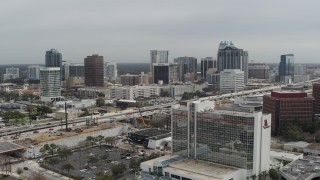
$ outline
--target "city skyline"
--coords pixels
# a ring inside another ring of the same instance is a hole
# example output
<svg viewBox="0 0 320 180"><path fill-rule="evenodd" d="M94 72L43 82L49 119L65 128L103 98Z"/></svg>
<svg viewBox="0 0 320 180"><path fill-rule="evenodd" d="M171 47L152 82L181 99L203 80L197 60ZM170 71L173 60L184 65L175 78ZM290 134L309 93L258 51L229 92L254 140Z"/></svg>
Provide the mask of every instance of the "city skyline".
<svg viewBox="0 0 320 180"><path fill-rule="evenodd" d="M106 61L125 63L136 62L146 63L150 61L150 49L169 50L169 61L173 62L173 58L186 56L195 57L199 59L206 57L216 58L220 41L232 41L235 45L244 49L250 53L249 61L254 60L259 62L278 63L282 54L295 54L296 63L317 63L317 50L320 46L317 33L320 28L317 24L320 20L317 12L320 2L316 1L280 1L256 2L252 1L226 2L203 1L199 4L192 1L140 1L139 3L130 1L97 1L93 2L85 1L65 1L58 3L50 3L37 0L25 1L9 1L3 2L0 8L0 22L4 25L0 30L0 36L2 40L0 58L0 64L43 64L45 51L54 48L63 54L63 60L79 63L89 54L97 53L105 57ZM159 11L155 11L153 7L161 7Z"/></svg>

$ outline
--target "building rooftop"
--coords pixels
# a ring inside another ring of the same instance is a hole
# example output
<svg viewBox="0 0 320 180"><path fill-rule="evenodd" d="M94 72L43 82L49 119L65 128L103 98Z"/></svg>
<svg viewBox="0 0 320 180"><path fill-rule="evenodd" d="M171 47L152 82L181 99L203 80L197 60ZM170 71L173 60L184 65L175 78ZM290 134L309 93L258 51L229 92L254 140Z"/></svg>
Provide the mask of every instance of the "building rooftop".
<svg viewBox="0 0 320 180"><path fill-rule="evenodd" d="M235 168L221 165L212 163L209 163L202 161L191 159L185 159L183 160L177 161L170 164L169 165L169 166L164 168L165 171L168 171L172 173L181 174L194 177L197 179L202 179L219 180L230 174L240 170L240 169Z"/></svg>
<svg viewBox="0 0 320 180"><path fill-rule="evenodd" d="M17 144L10 142L4 141L0 141L0 154L1 154L14 151L21 150L25 148Z"/></svg>
<svg viewBox="0 0 320 180"><path fill-rule="evenodd" d="M309 179L317 177L319 177L320 169L320 157L312 156L308 156L303 159L299 159L292 162L285 166L280 169L280 174L287 179L294 180L302 180Z"/></svg>
<svg viewBox="0 0 320 180"><path fill-rule="evenodd" d="M154 166L155 163L159 164L157 165L161 164L162 166L166 166L171 163L182 159L180 156L176 155L167 155L163 156L158 157L160 158L153 159L143 162L142 163L148 166Z"/></svg>

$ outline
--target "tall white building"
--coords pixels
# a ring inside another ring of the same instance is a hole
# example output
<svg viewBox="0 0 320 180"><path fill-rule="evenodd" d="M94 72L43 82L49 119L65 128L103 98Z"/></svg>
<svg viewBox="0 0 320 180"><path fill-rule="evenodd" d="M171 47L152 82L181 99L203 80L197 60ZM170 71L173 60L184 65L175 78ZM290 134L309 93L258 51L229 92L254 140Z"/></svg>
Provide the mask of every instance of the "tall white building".
<svg viewBox="0 0 320 180"><path fill-rule="evenodd" d="M236 92L241 90L245 87L244 80L244 71L242 71L239 69L226 69L220 72L220 92Z"/></svg>
<svg viewBox="0 0 320 180"><path fill-rule="evenodd" d="M47 102L60 101L61 99L61 86L60 71L60 67L41 67L40 70L40 97L41 101Z"/></svg>
<svg viewBox="0 0 320 180"><path fill-rule="evenodd" d="M115 80L117 77L118 72L117 67L117 63L111 62L106 62L104 66L104 77L108 79L109 80Z"/></svg>
<svg viewBox="0 0 320 180"><path fill-rule="evenodd" d="M165 50L167 51L151 50L150 53L151 60L150 65L150 71L153 75L152 71L153 73L153 64L164 63L168 63L168 59L169 51Z"/></svg>
<svg viewBox="0 0 320 180"><path fill-rule="evenodd" d="M3 74L3 78L4 82L6 80L19 78L19 68L16 68L12 67L10 68L6 68L6 74Z"/></svg>
<svg viewBox="0 0 320 180"><path fill-rule="evenodd" d="M27 78L30 79L35 80L39 80L40 78L40 66L38 65L31 65L33 66L28 66L27 69Z"/></svg>

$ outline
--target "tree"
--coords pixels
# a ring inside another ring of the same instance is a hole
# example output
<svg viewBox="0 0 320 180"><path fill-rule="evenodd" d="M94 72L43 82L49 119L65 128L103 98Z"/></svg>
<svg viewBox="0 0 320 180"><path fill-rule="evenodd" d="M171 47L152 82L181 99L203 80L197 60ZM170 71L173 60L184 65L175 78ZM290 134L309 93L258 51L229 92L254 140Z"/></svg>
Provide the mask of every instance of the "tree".
<svg viewBox="0 0 320 180"><path fill-rule="evenodd" d="M102 98L98 98L96 101L96 106L100 107L105 105L105 100Z"/></svg>
<svg viewBox="0 0 320 180"><path fill-rule="evenodd" d="M269 170L269 175L272 180L278 180L278 174L277 170L272 168L272 169Z"/></svg>
<svg viewBox="0 0 320 180"><path fill-rule="evenodd" d="M116 145L116 137L112 136L108 137L105 137L105 139L106 143L111 145L112 146Z"/></svg>
<svg viewBox="0 0 320 180"><path fill-rule="evenodd" d="M68 163L66 165L65 163L62 167L63 170L67 170L69 174L70 169L71 170L74 170L74 168L72 164Z"/></svg>
<svg viewBox="0 0 320 180"><path fill-rule="evenodd" d="M59 163L61 161L59 159L55 158L49 158L48 160L47 158L47 163L54 166L55 165Z"/></svg>
<svg viewBox="0 0 320 180"><path fill-rule="evenodd" d="M99 146L100 148L101 146L101 145L104 139L104 136L100 135L99 134L96 138L97 142L98 140Z"/></svg>
<svg viewBox="0 0 320 180"><path fill-rule="evenodd" d="M88 143L89 141L92 147L93 147L94 143L95 145L96 138L92 136L87 136L86 140Z"/></svg>
<svg viewBox="0 0 320 180"><path fill-rule="evenodd" d="M23 172L21 168L17 168L17 174L19 175L23 173L21 172Z"/></svg>
<svg viewBox="0 0 320 180"><path fill-rule="evenodd" d="M65 146L60 146L57 150L58 155L62 160L63 158L67 159L68 156L72 155L72 151Z"/></svg>
<svg viewBox="0 0 320 180"><path fill-rule="evenodd" d="M254 174L251 176L252 180L255 180L257 178L256 174Z"/></svg>
<svg viewBox="0 0 320 180"><path fill-rule="evenodd" d="M300 128L296 126L288 126L290 127L286 127L282 132L284 138L288 140L299 141L299 140L303 140L303 133L301 129L302 128Z"/></svg>
<svg viewBox="0 0 320 180"><path fill-rule="evenodd" d="M90 114L87 108L83 108L82 111L83 111L80 115L80 117L89 116Z"/></svg>
<svg viewBox="0 0 320 180"><path fill-rule="evenodd" d="M140 169L140 165L141 161L137 159L131 159L129 163L129 166L130 168L136 170L134 171L138 171Z"/></svg>
<svg viewBox="0 0 320 180"><path fill-rule="evenodd" d="M149 160L154 159L160 157L160 153L157 152L157 153L154 152L150 154L149 159Z"/></svg>
<svg viewBox="0 0 320 180"><path fill-rule="evenodd" d="M98 162L99 160L94 156L90 156L87 162L89 165L91 162L92 166L93 164Z"/></svg>
<svg viewBox="0 0 320 180"><path fill-rule="evenodd" d="M42 115L41 116L51 113L53 113L52 109L50 107L46 106L39 106L38 108L37 106L37 111L38 115Z"/></svg>
<svg viewBox="0 0 320 180"><path fill-rule="evenodd" d="M58 147L57 145L52 143L53 144L48 145L50 144L45 144L40 150L41 153L45 153L50 154L53 156L56 151Z"/></svg>
<svg viewBox="0 0 320 180"><path fill-rule="evenodd" d="M117 176L124 173L126 170L127 169L125 164L121 163L120 164L114 165L111 167L112 172L113 176Z"/></svg>

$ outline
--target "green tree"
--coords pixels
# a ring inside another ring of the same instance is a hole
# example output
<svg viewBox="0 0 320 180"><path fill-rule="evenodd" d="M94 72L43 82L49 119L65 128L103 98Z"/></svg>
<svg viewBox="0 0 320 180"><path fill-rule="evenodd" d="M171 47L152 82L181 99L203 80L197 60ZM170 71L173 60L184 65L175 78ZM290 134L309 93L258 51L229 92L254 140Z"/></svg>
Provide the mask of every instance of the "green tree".
<svg viewBox="0 0 320 180"><path fill-rule="evenodd" d="M154 159L160 157L160 153L157 152L157 153L154 152L150 154L149 159L149 160Z"/></svg>
<svg viewBox="0 0 320 180"><path fill-rule="evenodd" d="M130 168L136 170L134 171L138 171L140 169L140 165L141 161L138 159L131 159L129 163L129 166Z"/></svg>
<svg viewBox="0 0 320 180"><path fill-rule="evenodd" d="M272 169L269 170L269 175L272 180L278 180L278 174L277 170L272 168Z"/></svg>
<svg viewBox="0 0 320 180"><path fill-rule="evenodd" d="M40 150L41 153L45 153L50 154L53 156L55 152L56 152L58 147L57 145L52 143L53 144L45 144Z"/></svg>
<svg viewBox="0 0 320 180"><path fill-rule="evenodd" d="M123 163L119 163L121 164L113 165L111 168L113 176L117 176L123 174L126 170L127 168L125 164Z"/></svg>
<svg viewBox="0 0 320 180"><path fill-rule="evenodd" d="M104 154L100 156L100 159L105 160L107 160L109 156L107 155L109 154Z"/></svg>
<svg viewBox="0 0 320 180"><path fill-rule="evenodd" d="M100 107L105 105L105 100L102 98L98 98L96 101L96 106Z"/></svg>
<svg viewBox="0 0 320 180"><path fill-rule="evenodd" d="M86 140L88 143L89 141L92 147L93 147L93 146L96 142L96 138L92 136L87 136Z"/></svg>
<svg viewBox="0 0 320 180"><path fill-rule="evenodd" d="M112 146L115 146L116 144L116 137L112 136L108 137L105 137L105 142L108 144Z"/></svg>
<svg viewBox="0 0 320 180"><path fill-rule="evenodd" d="M58 164L60 161L59 159L55 158L48 158L47 161L48 164L53 165L53 166Z"/></svg>
<svg viewBox="0 0 320 180"><path fill-rule="evenodd" d="M23 172L21 168L17 168L17 174L19 175L23 173L21 172Z"/></svg>
<svg viewBox="0 0 320 180"><path fill-rule="evenodd" d="M58 147L57 151L58 155L61 159L65 159L63 158L67 159L68 157L68 156L72 155L72 151L65 146L61 146L59 147Z"/></svg>
<svg viewBox="0 0 320 180"><path fill-rule="evenodd" d="M68 163L66 165L65 163L62 167L63 170L67 170L69 174L70 170L74 170L74 168L72 164Z"/></svg>
<svg viewBox="0 0 320 180"><path fill-rule="evenodd" d="M81 112L80 117L89 116L90 114L87 108L83 108L82 110L82 114Z"/></svg>
<svg viewBox="0 0 320 180"><path fill-rule="evenodd" d="M99 144L100 149L101 147L101 145L104 140L104 136L100 135L99 134L96 138L96 142L97 140Z"/></svg>
<svg viewBox="0 0 320 180"><path fill-rule="evenodd" d="M303 140L303 133L301 129L302 128L300 128L296 126L288 126L290 127L286 127L282 132L283 137L288 140L299 141L299 140Z"/></svg>
<svg viewBox="0 0 320 180"><path fill-rule="evenodd" d="M111 175L102 175L104 176L99 176L95 179L100 180L114 180L114 177Z"/></svg>

